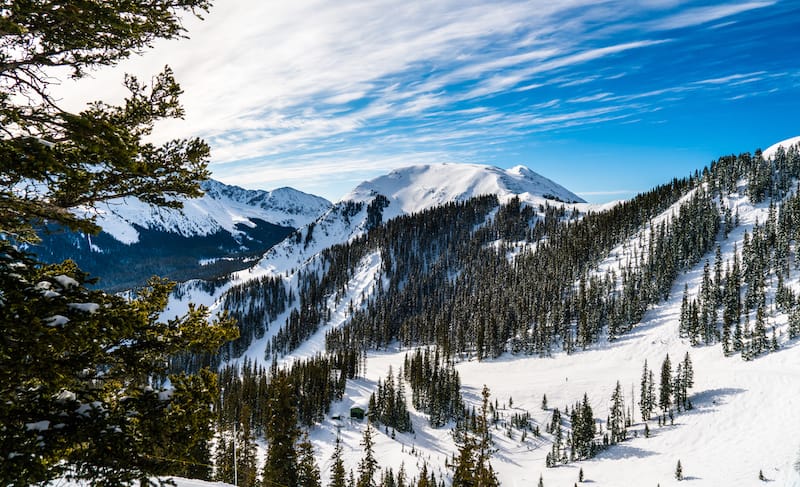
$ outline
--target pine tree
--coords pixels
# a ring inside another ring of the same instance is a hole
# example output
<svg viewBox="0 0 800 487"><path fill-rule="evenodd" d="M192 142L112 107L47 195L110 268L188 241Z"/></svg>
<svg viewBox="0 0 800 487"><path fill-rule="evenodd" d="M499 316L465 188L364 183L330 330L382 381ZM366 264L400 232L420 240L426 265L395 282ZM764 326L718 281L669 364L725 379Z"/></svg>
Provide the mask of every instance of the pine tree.
<svg viewBox="0 0 800 487"><path fill-rule="evenodd" d="M282 370L275 369L270 383L269 394L265 408L268 413L265 435L268 445L266 460L262 476L267 486L271 482L293 487L298 485L297 456L295 445L300 434L298 424L295 392L288 373Z"/></svg>
<svg viewBox="0 0 800 487"><path fill-rule="evenodd" d="M645 359L642 375L640 382L640 398L639 405L643 422L649 420L652 413L653 406L648 379L650 375L648 369L647 361Z"/></svg>
<svg viewBox="0 0 800 487"><path fill-rule="evenodd" d="M15 3L3 10L3 61L0 65L0 77L5 80L0 111L0 149L3 178L0 182L0 231L17 240L36 241L34 226L46 220L66 225L75 230L95 232L99 229L93 221L68 210L123 196L135 196L149 203L177 207L181 204L169 197L179 195L200 196L198 181L207 178L206 164L210 148L200 140L176 140L159 147L142 141L152 130L155 121L183 116L178 100L181 91L168 68L153 79L151 91L133 76L126 76L125 85L132 95L119 107L98 103L79 113L69 113L49 91L50 87L61 82L47 67L62 66L75 78L82 78L94 67L116 64L134 52L140 52L155 40L181 37L184 30L181 19L184 13L198 13L209 8L210 3L204 0L181 0L170 2L132 1L123 5L89 4L56 1L45 7L38 4ZM18 191L16 185L41 184L36 191Z"/></svg>
<svg viewBox="0 0 800 487"><path fill-rule="evenodd" d="M677 463L675 473L675 478L679 481L683 480L684 478L683 473L683 469L680 460L678 460Z"/></svg>
<svg viewBox="0 0 800 487"><path fill-rule="evenodd" d="M256 486L257 468L257 449L250 425L251 407L247 404L242 405L237 428L236 428L234 437L236 452L236 462L238 477L238 485L244 487Z"/></svg>
<svg viewBox="0 0 800 487"><path fill-rule="evenodd" d="M570 414L572 425L571 446L574 451L574 455L581 459L588 458L594 456L595 450L594 438L595 432L593 412L588 400L588 396L584 394L582 402L575 405ZM557 457L556 447L561 434L560 429L560 425L556 427L557 433L554 444L554 457ZM554 423L557 418L554 417Z"/></svg>
<svg viewBox="0 0 800 487"><path fill-rule="evenodd" d="M0 109L0 319L4 344L0 359L0 422L3 426L0 449L17 455L0 463L2 483L18 485L43 484L68 472L78 480L89 479L96 485L118 485L148 476L189 473L192 464L208 464L208 442L212 435L210 407L216 394L216 377L209 370L171 378L169 389L161 387L170 357L191 352L213 352L225 341L235 337L235 327L227 320L208 325L208 310L198 306L171 323L158 322L172 287L163 280L152 280L136 299L128 300L91 289L89 278L70 262L46 266L18 246L38 241L37 230L47 223L89 233L100 231L90 213L98 203L127 195L158 206L180 207L178 196L200 196L199 182L207 177L208 146L199 139L170 141L160 147L144 141L157 121L181 116L180 90L169 67L153 78L149 88L130 75L124 82L131 95L120 107L97 102L79 113L69 112L50 92L50 87L62 81L51 67L62 67L76 79L99 66L116 64L133 53L142 51L156 40L181 37L183 17L208 9L207 0L104 2L56 1L46 3L14 2L3 5ZM39 431L24 426L44 422L65 426Z"/></svg>
<svg viewBox="0 0 800 487"><path fill-rule="evenodd" d="M371 425L367 422L367 426L364 432L361 444L363 452L363 456L358 468L359 474L356 487L373 487L377 486L375 477L379 467L378 463L374 455L372 434L373 436L373 430Z"/></svg>
<svg viewBox="0 0 800 487"><path fill-rule="evenodd" d="M458 454L454 462L454 470L452 487L477 487L476 472L476 454L477 446L474 438L466 432L465 432L455 439L459 445Z"/></svg>
<svg viewBox="0 0 800 487"><path fill-rule="evenodd" d="M688 410L692 408L688 396L688 390L694 387L694 372L693 367L689 353L687 351L682 363L683 367L683 380L681 385L683 402L684 409Z"/></svg>
<svg viewBox="0 0 800 487"><path fill-rule="evenodd" d="M214 480L230 483L234 483L234 464L233 443L229 437L225 434L221 434L217 441L214 459L214 463L216 471Z"/></svg>
<svg viewBox="0 0 800 487"><path fill-rule="evenodd" d="M673 403L679 413L685 404L684 389L685 379L683 369L683 364L679 362L676 367L676 371L673 379L671 388L673 393Z"/></svg>
<svg viewBox="0 0 800 487"><path fill-rule="evenodd" d="M488 422L490 390L485 384L482 391L482 396L481 415L479 420L477 433L478 435L475 478L479 486L486 487L498 487L499 483L490 461L493 451L492 440Z"/></svg>
<svg viewBox="0 0 800 487"><path fill-rule="evenodd" d="M768 339L766 333L766 313L763 306L758 306L756 313L756 323L753 332L753 338L751 342L753 347L753 352L756 357L769 350Z"/></svg>
<svg viewBox="0 0 800 487"><path fill-rule="evenodd" d="M797 338L800 334L800 305L795 305L789 316L789 338L792 339Z"/></svg>
<svg viewBox="0 0 800 487"><path fill-rule="evenodd" d="M610 439L612 444L625 440L626 436L626 430L624 416L624 399L620 383L617 381L615 389L612 395L609 423L608 429L609 428L611 435Z"/></svg>
<svg viewBox="0 0 800 487"><path fill-rule="evenodd" d="M320 471L314 457L314 448L308 437L308 433L305 433L302 441L297 445L298 457L298 465L297 469L298 475L298 485L304 487L321 487Z"/></svg>
<svg viewBox="0 0 800 487"><path fill-rule="evenodd" d="M342 453L341 439L337 436L334 452L331 459L332 461L329 487L346 487L347 485L346 473L343 462Z"/></svg>
<svg viewBox="0 0 800 487"><path fill-rule="evenodd" d="M28 485L61 475L66 468L79 478L90 478L99 485L125 483L146 473L163 474L186 472L187 464L207 463L212 417L211 407L217 394L216 376L206 368L193 375L184 374L171 376L171 388L160 387L158 377L167 377L169 357L186 351L211 352L236 331L230 322L208 324L208 310L196 307L183 317L167 323L158 321L160 312L166 305L172 285L157 279L133 301L88 288L87 277L71 263L44 265L0 239L0 287L4 304L0 309L4 340L8 340L0 361L1 421L4 427L0 448L20 455L0 465L0 477L11 484ZM38 431L24 426L43 422L65 426ZM136 348L128 346L134 340Z"/></svg>
<svg viewBox="0 0 800 487"><path fill-rule="evenodd" d="M672 395L672 377L671 366L668 354L665 358L662 363L660 387L659 404L664 414L668 411L672 403L671 397Z"/></svg>

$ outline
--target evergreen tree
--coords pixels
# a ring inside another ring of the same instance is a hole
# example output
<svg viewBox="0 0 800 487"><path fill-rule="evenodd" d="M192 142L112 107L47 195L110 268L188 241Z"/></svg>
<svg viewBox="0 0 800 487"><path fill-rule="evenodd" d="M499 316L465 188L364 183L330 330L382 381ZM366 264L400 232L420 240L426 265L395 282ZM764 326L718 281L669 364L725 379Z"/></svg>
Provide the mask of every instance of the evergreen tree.
<svg viewBox="0 0 800 487"><path fill-rule="evenodd" d="M624 414L624 399L620 383L617 381L615 389L612 395L609 422L608 428L609 428L611 435L610 439L612 444L617 443L626 439L626 430Z"/></svg>
<svg viewBox="0 0 800 487"><path fill-rule="evenodd" d="M233 441L226 433L221 433L217 441L214 458L215 472L214 480L230 483L234 483L234 464Z"/></svg>
<svg viewBox="0 0 800 487"><path fill-rule="evenodd" d="M672 402L680 413L685 403L684 390L685 379L683 369L683 365L680 361L676 367L675 375L674 375L671 388L673 395Z"/></svg>
<svg viewBox="0 0 800 487"><path fill-rule="evenodd" d="M678 460L677 463L675 473L675 478L679 481L683 480L684 479L683 470L680 460Z"/></svg>
<svg viewBox="0 0 800 487"><path fill-rule="evenodd" d="M241 409L240 418L233 437L235 442L238 485L244 487L256 486L257 468L257 449L250 425L250 405L244 404Z"/></svg>
<svg viewBox="0 0 800 487"><path fill-rule="evenodd" d="M665 415L672 403L672 375L669 355L667 355L662 363L660 384L659 405Z"/></svg>
<svg viewBox="0 0 800 487"><path fill-rule="evenodd" d="M593 411L589 403L587 394L584 394L582 401L575 407L572 422L572 440L577 456L582 459L594 457L595 452L595 446L594 439L595 431Z"/></svg>
<svg viewBox="0 0 800 487"><path fill-rule="evenodd" d="M170 375L170 388L160 386L160 378L167 377L169 357L186 351L211 352L236 331L229 321L208 324L208 309L192 308L187 316L167 322L158 321L170 293L171 285L156 279L133 300L89 289L86 276L72 264L44 265L0 239L0 287L4 304L0 309L5 344L0 362L0 397L3 403L0 414L3 426L0 448L19 455L0 464L0 478L11 484L28 485L59 476L68 469L78 478L90 478L99 485L127 483L144 475L187 473L187 464L208 464L208 442L212 435L212 406L216 393L216 376L206 368L195 374ZM57 428L33 429L28 424L64 425Z"/></svg>
<svg viewBox="0 0 800 487"><path fill-rule="evenodd" d="M800 305L796 305L790 314L789 319L789 338L792 339L797 338L800 334Z"/></svg>
<svg viewBox="0 0 800 487"><path fill-rule="evenodd" d="M692 408L691 403L688 397L688 390L694 387L694 372L693 367L689 353L687 351L682 362L683 370L683 380L681 384L682 391L683 405L684 409L688 410Z"/></svg>
<svg viewBox="0 0 800 487"><path fill-rule="evenodd" d="M373 430L371 424L367 423L361 444L363 452L363 456L359 464L359 476L355 487L376 487L376 476L379 466L377 461L374 455L372 434L373 436Z"/></svg>
<svg viewBox="0 0 800 487"><path fill-rule="evenodd" d="M96 485L120 485L153 475L188 474L192 464L209 464L208 442L212 435L210 406L216 394L216 378L209 370L171 378L169 389L162 387L170 357L189 352L214 352L224 341L235 337L235 327L227 320L208 325L208 309L193 307L186 316L165 324L158 321L172 286L161 280L152 280L136 299L127 300L88 288L91 281L73 264L44 265L18 246L38 241L37 230L47 223L94 234L100 229L89 215L95 204L128 195L158 206L180 207L178 196L200 196L199 182L207 177L208 146L199 139L170 141L160 147L143 141L158 120L181 117L180 90L169 68L154 77L149 87L128 75L124 84L131 94L120 107L97 102L78 114L64 109L49 88L61 82L50 67L63 67L78 79L97 66L112 65L159 40L182 36L182 19L186 13L198 13L210 7L206 0L132 1L121 3L56 1L46 3L14 2L4 5L0 26L3 42L0 54L0 128L0 322L4 343L0 359L0 420L0 450L17 454L0 463L2 483L21 485L45 483L68 472L77 479L89 479ZM37 430L24 425L46 423L60 427ZM196 474L207 476L208 468Z"/></svg>
<svg viewBox="0 0 800 487"><path fill-rule="evenodd" d="M490 461L493 451L493 444L488 423L490 389L485 384L482 391L482 396L481 415L479 419L477 434L478 438L475 479L480 487L498 487L499 483Z"/></svg>
<svg viewBox="0 0 800 487"><path fill-rule="evenodd" d="M296 399L294 388L290 381L288 373L282 370L274 369L266 405L266 410L268 414L265 432L268 448L263 473L265 487L275 483L292 487L298 486L297 454L295 444L300 435L298 425Z"/></svg>
<svg viewBox="0 0 800 487"><path fill-rule="evenodd" d="M453 486L484 486L489 487L500 486L490 461L493 449L488 417L491 405L489 401L490 393L488 388L485 384L482 391L481 411L475 422L471 432L464 429L456 432L456 440L459 445L459 452L454 464Z"/></svg>
<svg viewBox="0 0 800 487"><path fill-rule="evenodd" d="M305 433L301 442L297 444L298 458L298 465L297 469L298 485L304 487L321 487L320 472L319 468L315 460L314 453L314 448L308 437L308 433Z"/></svg>
<svg viewBox="0 0 800 487"><path fill-rule="evenodd" d="M459 445L458 454L454 462L453 487L477 487L478 485L476 478L476 454L477 446L474 437L464 431L463 434L459 435L456 439Z"/></svg>
<svg viewBox="0 0 800 487"><path fill-rule="evenodd" d="M652 396L651 395L650 383L648 380L650 376L650 372L648 369L647 362L645 359L640 385L640 398L639 405L643 422L650 419L654 405Z"/></svg>
<svg viewBox="0 0 800 487"><path fill-rule="evenodd" d="M16 2L4 8L2 31L3 47L0 74L4 86L0 106L0 172L0 232L17 240L36 241L34 226L47 221L66 225L75 230L95 232L99 229L91 220L69 210L119 197L134 196L146 202L164 206L179 207L180 203L169 197L181 195L200 196L199 181L207 177L208 146L201 140L175 140L158 147L141 140L152 132L154 122L184 115L177 99L181 92L169 69L154 78L151 90L132 76L126 76L125 86L132 94L120 108L97 102L78 114L61 109L60 101L50 94L49 87L61 82L47 67L65 67L73 78L80 78L98 66L116 64L133 53L142 51L158 38L171 39L184 35L181 19L184 13L198 13L210 7L206 0L136 1L117 5L102 3L78 4L68 1L54 1L44 5ZM19 190L18 184L37 187L37 191Z"/></svg>
<svg viewBox="0 0 800 487"><path fill-rule="evenodd" d="M347 485L346 473L343 462L342 453L341 439L337 436L334 452L331 459L332 461L329 487L346 487Z"/></svg>

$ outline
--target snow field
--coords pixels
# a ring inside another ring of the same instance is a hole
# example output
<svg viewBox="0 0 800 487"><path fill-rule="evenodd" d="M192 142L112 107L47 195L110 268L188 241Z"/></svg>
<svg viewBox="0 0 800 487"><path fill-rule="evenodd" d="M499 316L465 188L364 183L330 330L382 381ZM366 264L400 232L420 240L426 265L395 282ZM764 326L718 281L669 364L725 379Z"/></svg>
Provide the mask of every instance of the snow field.
<svg viewBox="0 0 800 487"><path fill-rule="evenodd" d="M794 467L800 453L800 423L795 419L800 401L800 349L795 342L783 342L781 350L744 363L737 355L724 358L721 345L694 347L679 337L679 317L683 287L688 283L690 296L696 295L706 258L713 264L713 251L675 281L668 300L650 309L640 324L614 342L597 343L588 350L569 355L558 353L549 358L505 355L495 360L461 362L457 367L462 379L465 401L477 405L481 389L485 383L507 417L514 412L529 411L544 434L538 439L530 435L523 444L517 431L512 441L502 429L493 432L498 451L492 461L503 486L535 486L541 474L545 485L574 485L580 468L584 468L585 484L601 486L682 485L673 477L677 460L681 460L687 485L708 486L760 486L759 471L775 485L800 485L800 476ZM543 428L550 419L553 407L572 406L587 393L596 417L604 423L610 407L610 398L617 380L621 382L628 407L633 403L634 424L629 430L629 439L600 453L596 458L554 468L545 468L545 456L551 447L550 437ZM695 386L689 394L695 409L675 415L674 424L659 427L655 418L649 421L651 437L645 438L638 404L639 384L645 358L657 379L662 361L668 353L674 365L688 350L694 364ZM427 460L437 469L456 449L448 428L431 429L426 418L410 406L416 435L396 435L395 442L383 432L376 433L376 451L382 466L398 470L402 461L409 475L416 474L409 464L408 441L413 441L418 461ZM384 379L390 365L396 374L406 352L369 353L366 377L349 383L345 400L333 407L332 415L346 415L351 405L365 406L379 379ZM723 260L732 258L734 242L741 253L743 232L751 233L755 221L764 222L767 212L766 204L753 206L743 197L732 195L726 205L739 210L740 225L721 244ZM613 257L600 265L603 273L627 264L649 237L649 229L612 251ZM341 428L348 469L356 467L361 454L359 444L364 425L347 421ZM335 430L327 421L315 429L312 437L319 450L323 471L333 449ZM547 394L550 411L541 411L542 394ZM675 212L675 206L653 220L655 224ZM769 321L785 328L786 316L779 316ZM786 283L798 290L797 277ZM512 397L515 410L504 408Z"/></svg>

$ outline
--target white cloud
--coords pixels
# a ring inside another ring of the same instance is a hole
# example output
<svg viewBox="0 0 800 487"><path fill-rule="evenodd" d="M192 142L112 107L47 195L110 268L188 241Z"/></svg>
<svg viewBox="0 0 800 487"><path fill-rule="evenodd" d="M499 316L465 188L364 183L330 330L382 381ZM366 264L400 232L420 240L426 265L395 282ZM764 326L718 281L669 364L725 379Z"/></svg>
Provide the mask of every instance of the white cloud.
<svg viewBox="0 0 800 487"><path fill-rule="evenodd" d="M766 7L774 5L777 1L758 1L756 2L750 2L698 7L688 9L676 14L650 23L649 27L654 30L666 30L683 28L701 25L752 10Z"/></svg>
<svg viewBox="0 0 800 487"><path fill-rule="evenodd" d="M72 109L96 98L119 100L123 94L121 73L127 71L146 77L169 63L184 88L185 121L166 121L156 128L155 140L201 135L211 142L214 174L238 184L321 184L331 179L343 180L408 163L410 158L429 162L467 160L477 148L532 132L614 121L628 122L637 111L653 110L647 103L650 98L755 81L767 73L734 74L673 86L658 86L633 93L595 85L628 75L627 66L614 65L615 58L631 51L645 51L668 42L662 31L725 20L734 15L775 3L762 1L680 9L684 0L653 0L637 2L614 0L510 0L491 2L472 0L425 2L391 0L357 1L353 0L286 2L274 0L240 0L216 4L204 22L187 18L188 40L157 42L153 50L122 63L119 68L97 71L92 80L65 83L56 91ZM493 106L494 100L513 93L521 99L504 107ZM603 63L606 70L589 69Z"/></svg>
<svg viewBox="0 0 800 487"><path fill-rule="evenodd" d="M706 79L695 82L697 84L705 84L718 85L727 84L734 82L749 81L747 82L763 79L762 75L767 73L764 71L759 71L743 74L733 74L721 77Z"/></svg>

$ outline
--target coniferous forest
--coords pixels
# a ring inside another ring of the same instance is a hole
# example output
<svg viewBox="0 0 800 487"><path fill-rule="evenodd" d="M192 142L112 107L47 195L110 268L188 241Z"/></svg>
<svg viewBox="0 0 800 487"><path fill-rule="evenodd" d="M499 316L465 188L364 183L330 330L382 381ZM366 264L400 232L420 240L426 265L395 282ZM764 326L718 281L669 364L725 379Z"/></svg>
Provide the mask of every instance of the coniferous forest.
<svg viewBox="0 0 800 487"><path fill-rule="evenodd" d="M507 353L545 356L557 351L574 353L602 339L613 340L634 328L650 305L666 300L676 276L716 249L713 267L706 261L700 294L692 299L685 297L680 316L681 333L694 344L722 343L727 354L738 353L746 360L779 348L780 342L767 323L765 281L776 278L779 289L772 309L792 313L789 339L797 335L797 298L780 283L788 277L797 199L785 182L800 175L797 153L794 149L771 164L749 154L721 159L702 172L654 189L605 213L578 214L557 206L529 207L516 200L501 206L494 196L452 204L375 225L364 236L326 250L314 268L299 273L298 297L275 277L238 285L225 294L225 307L237 317L244 340L228 346L224 356L234 357L296 301L300 302L264 351L265 359L275 361L318 330L326 320L328 297L343 292L360 261L370 253L379 252L383 261L377 292L363 309L354 310L346 327L326 333L327 356L295 364L287 371L260 369L252 364L222 370L222 403L237 404L236 411L220 415L219 429L223 438L230 435L231 417L239 417L239 436L244 445L266 432L267 417L261 416L276 374L291 377L298 424L308 427L324 419L331 402L342 398L345 379L357 377L362 354L398 343L413 350L403 370L380 381L368 404L369 421L391 433L412 431L404 389L408 384L414 408L428 415L432 427L442 427L455 420L460 451L451 464L454 485L466 485L478 478L490 486L492 477L483 421L540 437L539 426L518 413L508 419L490 407L477 414L464 405L453 361L473 357L480 360ZM590 457L628 438L626 430L634 421L618 381L608 419L596 418L586 396L561 414L558 408L544 430L553 442L545 464L551 467ZM640 403L647 436L653 416L660 426L674 423L674 416L692 407L689 392L694 376L688 354L673 372L667 356L662 365L657 393L652 372L644 365ZM758 189L747 188L749 198L775 200L768 220L756 227L732 262L721 262L719 244L737 225L737 218L725 204L728 194L739 190L733 182L745 178L758 182ZM622 241L633 240L619 272L599 273L599 265ZM407 478L386 470L378 485L403 485ZM215 458L230 458L230 447L221 441ZM678 210L656 222L657 216L680 200ZM512 260L506 256L518 247L533 249ZM477 477L462 480L465 467ZM417 485L436 484L437 480L415 480Z"/></svg>
<svg viewBox="0 0 800 487"><path fill-rule="evenodd" d="M344 326L325 331L326 354L306 362L298 362L285 371L296 388L298 423L307 427L324 420L331 402L342 398L345 379L357 377L366 352L399 346L408 349L403 370L390 371L378 384L369 401L367 420L388 434L414 432L408 414L409 406L425 414L434 429L455 424L460 451L450 464L454 485L469 485L460 462L468 462L472 472L491 472L474 466L481 454L488 463L481 416L507 434L549 438L552 447L545 464L551 467L587 458L628 438L627 430L635 421L631 397L616 382L608 418L596 418L587 397L561 410L554 408L549 423L538 425L527 412L506 413L490 405L478 412L464 403L454 362L490 359L505 353L546 357L555 353L575 354L601 341L615 341L634 329L649 308L667 299L678 276L705 261L698 294L690 296L685 289L679 318L681 336L696 346L721 343L725 354L747 360L774 351L800 333L798 297L782 283L793 275L799 199L795 190L800 172L800 155L795 147L767 161L759 153L724 157L686 178L674 180L602 212L581 213L558 204L533 207L514 199L503 205L493 195L450 204L383 222L379 215L386 202L370 206L370 229L352 241L327 248L309 267L299 270L296 288L277 277L239 283L224 295L224 307L237 318L243 338L225 348L216 360L233 358L269 329L276 329L263 352L264 363L275 363L324 326L339 297L365 257L378 253L382 262L373 293L360 307L350 303L350 317ZM693 369L688 354L675 366L667 356L658 370L645 365L637 398L646 437L655 419L659 427L674 423L676 415L692 408ZM266 420L257 416L277 369L262 369L247 363L240 369L224 369L220 379L225 391L250 390L230 403L248 405L246 430L261 434ZM723 262L721 246L739 224L739 216L728 204L741 193L754 202L770 202L769 217L744 235L744 244ZM778 333L770 318L778 313L790 314L788 333ZM383 486L403 482L385 470ZM261 384L261 393L256 386L231 386L231 380ZM778 283L774 300L765 298L771 283ZM353 218L362 208L354 207L344 213ZM289 310L285 323L276 322L276 317Z"/></svg>

